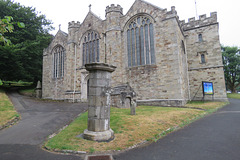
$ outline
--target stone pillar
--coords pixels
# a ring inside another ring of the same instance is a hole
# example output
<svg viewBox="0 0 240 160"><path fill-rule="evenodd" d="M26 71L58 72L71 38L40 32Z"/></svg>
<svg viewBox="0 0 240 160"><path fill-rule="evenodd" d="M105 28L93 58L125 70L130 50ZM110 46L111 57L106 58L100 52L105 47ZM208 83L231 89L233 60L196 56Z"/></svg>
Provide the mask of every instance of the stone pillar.
<svg viewBox="0 0 240 160"><path fill-rule="evenodd" d="M42 86L40 81L38 81L37 84L37 86L35 90L36 94L36 98L42 98Z"/></svg>
<svg viewBox="0 0 240 160"><path fill-rule="evenodd" d="M110 111L111 99L110 95L111 85L111 72L115 71L113 70L117 67L102 63L92 63L90 64L86 64L85 66L87 71L89 71L89 77L88 110L88 129L85 130L83 136L85 139L97 141L109 141L113 139L114 137L114 133L110 128Z"/></svg>

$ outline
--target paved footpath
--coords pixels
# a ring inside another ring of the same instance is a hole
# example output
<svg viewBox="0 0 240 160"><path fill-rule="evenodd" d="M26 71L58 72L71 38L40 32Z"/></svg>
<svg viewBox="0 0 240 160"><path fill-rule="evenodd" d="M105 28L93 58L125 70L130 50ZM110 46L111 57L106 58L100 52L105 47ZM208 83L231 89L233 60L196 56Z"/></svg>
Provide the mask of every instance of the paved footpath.
<svg viewBox="0 0 240 160"><path fill-rule="evenodd" d="M21 116L21 120L15 125L9 128L0 131L0 160L67 160L78 160L81 158L78 156L64 155L50 153L42 150L41 147L42 144L48 136L57 131L64 126L68 124L81 113L87 109L87 104L75 103L53 102L46 102L37 100L24 96L20 95L14 92L8 94L9 95L15 107Z"/></svg>
<svg viewBox="0 0 240 160"><path fill-rule="evenodd" d="M226 106L215 113L197 121L182 129L172 133L157 142L150 145L146 147L138 148L113 157L116 160L240 160L240 100L230 99L231 104Z"/></svg>
<svg viewBox="0 0 240 160"><path fill-rule="evenodd" d="M157 142L145 147L134 149L124 153L113 156L115 160L240 160L240 100L230 99L231 104L225 107L213 114L197 121L182 129L170 134ZM72 155L63 155L50 153L40 149L41 145L47 137L49 135L55 132L75 118L80 113L86 110L87 106L79 103L69 103L47 102L39 101L14 93L10 93L10 97L19 113L21 114L22 118L19 123L10 128L0 131L0 160L78 160L82 159L81 157Z"/></svg>

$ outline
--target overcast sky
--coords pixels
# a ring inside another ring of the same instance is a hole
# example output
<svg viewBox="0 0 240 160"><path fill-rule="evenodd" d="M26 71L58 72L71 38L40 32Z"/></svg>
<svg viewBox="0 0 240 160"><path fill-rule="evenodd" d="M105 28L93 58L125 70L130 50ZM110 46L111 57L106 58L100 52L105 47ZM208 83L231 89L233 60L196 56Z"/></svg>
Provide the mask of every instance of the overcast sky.
<svg viewBox="0 0 240 160"><path fill-rule="evenodd" d="M52 21L55 28L51 33L55 35L59 28L59 24L61 24L61 29L67 33L68 22L73 21L78 21L82 22L87 14L89 10L89 4L92 5L91 9L93 13L94 13L102 19L105 19L105 10L107 5L114 4L118 4L122 6L124 15L130 8L135 0L14 0L15 2L19 2L21 5L33 7L42 14L46 15L46 18ZM240 0L196 0L197 4L197 14L199 15L206 14L208 18L211 12L218 12L218 17L220 36L220 43L224 45L233 46L240 46ZM196 17L195 0L145 0L161 8L167 8L167 10L171 10L171 6L175 6L179 16L180 20L184 20L187 22L190 17Z"/></svg>

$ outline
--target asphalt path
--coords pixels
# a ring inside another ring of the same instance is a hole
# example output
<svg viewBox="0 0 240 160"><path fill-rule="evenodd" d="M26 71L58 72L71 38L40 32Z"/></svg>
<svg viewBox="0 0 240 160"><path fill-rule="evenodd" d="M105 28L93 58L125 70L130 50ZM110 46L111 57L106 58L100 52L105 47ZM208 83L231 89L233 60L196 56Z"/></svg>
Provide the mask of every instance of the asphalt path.
<svg viewBox="0 0 240 160"><path fill-rule="evenodd" d="M231 104L226 106L213 114L199 120L177 131L172 133L156 142L148 146L138 148L119 154L113 155L114 160L240 160L240 100L230 99ZM77 115L83 112L87 109L87 105L79 103L47 102L37 100L14 93L8 93L17 110L21 115L21 119L18 124L6 129L0 131L0 160L78 160L83 159L83 157L72 155L66 155L50 153L43 150L41 148L42 143L46 140L47 136L57 131L65 125L70 123Z"/></svg>
<svg viewBox="0 0 240 160"><path fill-rule="evenodd" d="M66 160L64 159L73 160L77 160L81 159L79 156L55 154L44 151L40 148L48 136L56 132L64 126L68 124L81 113L87 110L87 104L75 103L53 102L49 102L37 100L32 98L20 95L15 92L10 92L8 94L16 109L21 115L21 120L15 125L9 128L0 131L0 160L56 160Z"/></svg>
<svg viewBox="0 0 240 160"><path fill-rule="evenodd" d="M231 104L226 106L213 114L203 118L197 121L182 129L172 133L157 142L145 147L139 148L114 156L114 160L240 160L240 100L230 99Z"/></svg>

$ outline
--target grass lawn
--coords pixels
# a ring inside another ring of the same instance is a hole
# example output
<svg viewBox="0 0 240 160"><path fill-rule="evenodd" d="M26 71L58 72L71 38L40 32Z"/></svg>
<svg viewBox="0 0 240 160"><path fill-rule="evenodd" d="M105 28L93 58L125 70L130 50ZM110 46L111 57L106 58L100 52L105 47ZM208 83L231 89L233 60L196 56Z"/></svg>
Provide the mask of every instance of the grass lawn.
<svg viewBox="0 0 240 160"><path fill-rule="evenodd" d="M215 109L219 108L215 106L222 106L223 103L225 105L229 103L227 102L224 103L222 102L206 101L205 102L203 101L192 101L190 102L189 102L185 105L186 107L199 108L206 110L208 112L212 112L217 110Z"/></svg>
<svg viewBox="0 0 240 160"><path fill-rule="evenodd" d="M6 88L15 87L19 87L30 86L34 83L33 82L29 82L17 81L19 82L13 81L2 81L3 84L1 85Z"/></svg>
<svg viewBox="0 0 240 160"><path fill-rule="evenodd" d="M236 99L240 99L240 94L236 93L227 93L227 97L230 98Z"/></svg>
<svg viewBox="0 0 240 160"><path fill-rule="evenodd" d="M177 128L182 127L218 108L220 108L227 103L221 102L207 102L203 103L197 102L190 102L189 106L197 108L203 108L207 110L203 110L186 108L160 107L146 106L141 106L137 107L136 111L136 115L132 116L130 114L130 109L125 109L111 108L111 113L110 128L114 130L115 139L110 142L99 142L89 141L81 138L75 137L81 134L87 127L87 120L88 114L87 112L81 115L73 122L67 127L54 137L48 140L45 145L48 149L53 150L68 150L92 152L96 152L118 150L123 150L128 148L136 144L146 141L156 141L160 138L164 136Z"/></svg>
<svg viewBox="0 0 240 160"><path fill-rule="evenodd" d="M8 97L3 90L0 90L0 126L3 126L4 125L11 120L12 120L17 117L19 117L19 115L16 111Z"/></svg>

